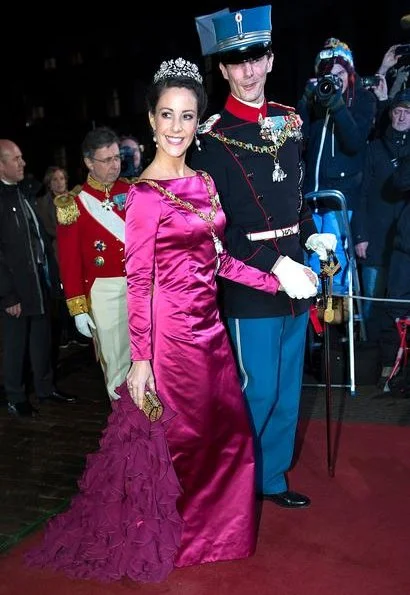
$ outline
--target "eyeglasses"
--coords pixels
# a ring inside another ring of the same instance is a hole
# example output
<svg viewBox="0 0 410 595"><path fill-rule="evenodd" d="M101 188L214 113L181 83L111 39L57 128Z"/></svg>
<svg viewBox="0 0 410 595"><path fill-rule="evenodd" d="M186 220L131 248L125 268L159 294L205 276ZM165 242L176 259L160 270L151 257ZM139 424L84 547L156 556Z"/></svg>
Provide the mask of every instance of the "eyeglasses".
<svg viewBox="0 0 410 595"><path fill-rule="evenodd" d="M113 163L119 163L121 162L121 158L120 154L118 154L111 157L108 157L104 159L100 159L93 157L90 158L93 160L102 163L105 165L110 165Z"/></svg>

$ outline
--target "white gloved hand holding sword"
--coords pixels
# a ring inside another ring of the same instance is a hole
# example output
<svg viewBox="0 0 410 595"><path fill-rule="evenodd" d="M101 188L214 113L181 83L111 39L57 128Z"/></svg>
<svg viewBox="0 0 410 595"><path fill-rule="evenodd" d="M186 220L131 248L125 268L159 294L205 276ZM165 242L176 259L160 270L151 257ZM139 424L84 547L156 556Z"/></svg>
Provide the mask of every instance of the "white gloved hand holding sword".
<svg viewBox="0 0 410 595"><path fill-rule="evenodd" d="M329 256L328 252L335 252L337 244L337 239L335 234L331 233L315 233L310 235L305 244L306 248L315 252L318 256L321 261L327 261Z"/></svg>

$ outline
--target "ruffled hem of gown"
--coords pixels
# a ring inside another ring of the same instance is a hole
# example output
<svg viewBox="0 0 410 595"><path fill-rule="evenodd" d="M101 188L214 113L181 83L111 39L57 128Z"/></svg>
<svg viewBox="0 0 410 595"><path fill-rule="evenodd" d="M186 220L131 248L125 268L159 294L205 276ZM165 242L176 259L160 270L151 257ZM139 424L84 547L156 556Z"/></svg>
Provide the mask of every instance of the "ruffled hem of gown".
<svg viewBox="0 0 410 595"><path fill-rule="evenodd" d="M97 452L88 455L84 472L78 483L80 492L72 499L69 509L50 520L46 527L42 546L26 553L25 560L28 565L64 571L69 577L110 581L118 580L125 577L142 582L157 582L165 579L174 567L174 560L180 544L183 523L175 505L182 491L173 467L166 440L164 424L175 414L164 404L164 414L159 421L151 423L132 401L125 383L116 390L122 398L115 402Z"/></svg>

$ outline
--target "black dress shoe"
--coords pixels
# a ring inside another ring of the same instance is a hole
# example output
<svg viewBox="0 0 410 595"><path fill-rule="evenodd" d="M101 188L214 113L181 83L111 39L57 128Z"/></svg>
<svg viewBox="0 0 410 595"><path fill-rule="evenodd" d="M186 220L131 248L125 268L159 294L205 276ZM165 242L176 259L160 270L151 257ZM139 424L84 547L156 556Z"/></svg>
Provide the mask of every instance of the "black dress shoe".
<svg viewBox="0 0 410 595"><path fill-rule="evenodd" d="M297 508L308 507L311 502L308 497L298 493L290 491L284 491L284 492L273 494L264 494L264 499L269 500L273 502L279 506L287 508Z"/></svg>
<svg viewBox="0 0 410 595"><path fill-rule="evenodd" d="M71 395L58 391L54 390L47 397L39 398L40 402L44 402L46 400L50 400L58 402L73 403L74 403L78 400L75 396Z"/></svg>
<svg viewBox="0 0 410 595"><path fill-rule="evenodd" d="M14 417L25 418L34 418L39 411L33 407L30 402L19 402L14 404L8 402L8 413Z"/></svg>

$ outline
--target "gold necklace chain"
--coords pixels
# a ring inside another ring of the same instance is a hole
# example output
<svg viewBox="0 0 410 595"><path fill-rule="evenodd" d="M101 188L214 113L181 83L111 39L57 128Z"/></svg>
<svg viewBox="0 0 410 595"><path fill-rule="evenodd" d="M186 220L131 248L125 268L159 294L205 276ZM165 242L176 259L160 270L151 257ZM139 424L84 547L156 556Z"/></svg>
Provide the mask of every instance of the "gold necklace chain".
<svg viewBox="0 0 410 595"><path fill-rule="evenodd" d="M220 265L220 255L223 251L223 245L216 232L215 228L214 221L219 205L219 198L217 193L212 194L211 177L204 171L199 171L205 182L210 200L211 206L211 210L208 214L201 211L195 207L188 201L183 200L170 191L164 188L154 180L144 179L146 180L141 179L136 183L145 182L173 201L187 210L195 214L209 225L216 254L216 258L215 275L218 270Z"/></svg>
<svg viewBox="0 0 410 595"><path fill-rule="evenodd" d="M203 220L209 224L214 231L214 226L213 222L217 212L219 204L219 200L218 195L212 193L210 177L205 171L198 172L201 174L205 181L211 205L211 210L209 214L204 213L195 207L188 201L183 200L170 191L163 187L155 181L146 179L146 180L141 179L136 183L145 182L150 185L179 205L200 217Z"/></svg>
<svg viewBox="0 0 410 595"><path fill-rule="evenodd" d="M215 138L225 144L235 146L242 149L261 154L266 153L273 157L276 161L278 151L286 141L295 126L295 118L289 117L281 131L278 134L274 145L270 145L256 146L251 143L247 143L227 137L222 134L211 131L208 133L211 137Z"/></svg>

